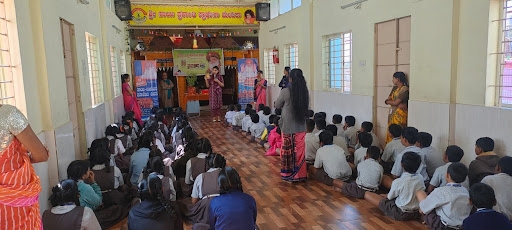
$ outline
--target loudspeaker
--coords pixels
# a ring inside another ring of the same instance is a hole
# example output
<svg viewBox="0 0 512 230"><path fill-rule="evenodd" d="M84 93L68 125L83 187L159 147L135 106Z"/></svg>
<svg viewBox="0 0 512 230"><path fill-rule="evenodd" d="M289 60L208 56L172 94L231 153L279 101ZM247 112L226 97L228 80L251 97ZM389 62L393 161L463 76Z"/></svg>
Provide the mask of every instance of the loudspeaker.
<svg viewBox="0 0 512 230"><path fill-rule="evenodd" d="M256 20L259 21L266 21L270 20L270 3L257 3L256 5L255 3L256 13Z"/></svg>
<svg viewBox="0 0 512 230"><path fill-rule="evenodd" d="M114 2L115 8L115 12L118 17L121 21L128 21L132 20L132 18L131 5L130 0L115 0Z"/></svg>

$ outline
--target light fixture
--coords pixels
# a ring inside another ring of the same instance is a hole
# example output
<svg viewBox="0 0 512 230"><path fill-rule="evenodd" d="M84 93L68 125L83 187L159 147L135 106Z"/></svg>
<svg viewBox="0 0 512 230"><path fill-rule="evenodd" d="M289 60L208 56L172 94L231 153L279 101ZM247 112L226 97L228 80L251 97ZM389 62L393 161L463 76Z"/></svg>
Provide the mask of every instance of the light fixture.
<svg viewBox="0 0 512 230"><path fill-rule="evenodd" d="M357 5L367 1L369 0L359 0L354 2L341 6L341 9L345 9L352 6L356 6L357 8Z"/></svg>

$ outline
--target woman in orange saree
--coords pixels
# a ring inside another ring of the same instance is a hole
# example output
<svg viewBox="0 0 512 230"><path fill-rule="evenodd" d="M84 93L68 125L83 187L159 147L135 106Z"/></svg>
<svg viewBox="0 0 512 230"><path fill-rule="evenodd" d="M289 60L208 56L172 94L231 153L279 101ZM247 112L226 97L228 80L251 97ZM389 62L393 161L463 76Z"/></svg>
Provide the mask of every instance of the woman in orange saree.
<svg viewBox="0 0 512 230"><path fill-rule="evenodd" d="M388 127L392 124L396 124L406 128L407 124L408 108L409 90L407 80L405 73L401 72L397 72L393 74L393 82L394 86L388 98L384 104L391 105L390 110L388 117ZM393 138L388 132L387 134L386 143L390 142Z"/></svg>
<svg viewBox="0 0 512 230"><path fill-rule="evenodd" d="M38 200L41 189L40 181L31 163L43 162L48 159L48 151L33 132L25 116L14 106L0 104L0 221L2 228L9 229L42 229L42 226Z"/></svg>

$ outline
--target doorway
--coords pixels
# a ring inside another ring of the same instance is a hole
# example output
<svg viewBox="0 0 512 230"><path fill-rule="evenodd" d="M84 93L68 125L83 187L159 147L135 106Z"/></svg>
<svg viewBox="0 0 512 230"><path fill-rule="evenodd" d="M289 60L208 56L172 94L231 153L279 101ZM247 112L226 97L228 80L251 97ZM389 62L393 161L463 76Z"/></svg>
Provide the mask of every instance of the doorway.
<svg viewBox="0 0 512 230"><path fill-rule="evenodd" d="M388 124L389 105L385 105L385 101L388 97L393 87L392 78L394 72L401 71L405 73L409 79L410 65L410 59L411 17L409 16L375 24L376 59L374 97L374 121L375 133L379 138L381 146L385 146Z"/></svg>
<svg viewBox="0 0 512 230"><path fill-rule="evenodd" d="M64 63L66 84L68 103L69 116L73 129L73 138L75 154L75 159L84 159L86 156L86 147L85 130L83 127L85 126L84 115L82 111L81 97L79 83L77 76L78 75L75 51L75 42L74 26L70 23L62 19L61 20L61 31L62 35Z"/></svg>

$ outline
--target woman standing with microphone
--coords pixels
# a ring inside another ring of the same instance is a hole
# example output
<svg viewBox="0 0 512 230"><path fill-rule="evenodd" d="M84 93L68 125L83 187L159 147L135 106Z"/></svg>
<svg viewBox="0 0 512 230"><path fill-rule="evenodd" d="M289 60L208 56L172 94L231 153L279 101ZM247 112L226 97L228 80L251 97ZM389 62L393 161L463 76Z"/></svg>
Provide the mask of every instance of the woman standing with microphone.
<svg viewBox="0 0 512 230"><path fill-rule="evenodd" d="M212 74L208 73L205 75L205 79L206 85L209 89L209 104L213 118L213 122L221 122L220 114L220 110L223 104L222 99L222 89L224 86L224 81L222 75L220 75L218 66L214 66L212 70Z"/></svg>

